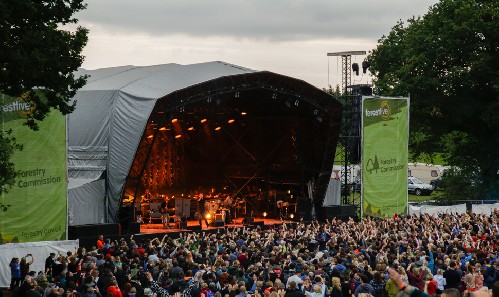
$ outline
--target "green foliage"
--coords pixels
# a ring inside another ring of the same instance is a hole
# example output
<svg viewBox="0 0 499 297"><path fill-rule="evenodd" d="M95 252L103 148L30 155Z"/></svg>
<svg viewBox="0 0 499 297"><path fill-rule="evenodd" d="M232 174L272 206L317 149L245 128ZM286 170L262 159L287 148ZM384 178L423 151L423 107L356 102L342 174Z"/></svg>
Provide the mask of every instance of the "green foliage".
<svg viewBox="0 0 499 297"><path fill-rule="evenodd" d="M380 38L378 47L368 55L371 62L370 70L375 77L374 83L379 95L398 96L410 94L410 149L415 159L422 153L442 152L446 163L459 167L464 172L476 172L481 182L480 195L496 199L499 164L499 40L499 2L482 0L443 0L431 7L425 17L409 19L406 23L399 21L387 36Z"/></svg>
<svg viewBox="0 0 499 297"><path fill-rule="evenodd" d="M334 90L333 89L331 85L326 89L327 88L323 88L323 91L331 95L338 97L342 95L341 93L340 86L337 84Z"/></svg>
<svg viewBox="0 0 499 297"><path fill-rule="evenodd" d="M3 193L8 192L14 182L16 174L14 164L10 160L16 150L22 150L22 146L16 143L16 139L11 136L12 130L3 131L5 130L0 128L0 195ZM5 205L0 203L0 211L6 211L11 205ZM0 113L1 116L1 110Z"/></svg>
<svg viewBox="0 0 499 297"><path fill-rule="evenodd" d="M444 200L471 200L482 199L481 195L479 194L480 182L476 173L472 171L466 170L462 170L456 167L451 167L444 172L442 179L442 183L441 187L444 189L443 194L439 199Z"/></svg>
<svg viewBox="0 0 499 297"><path fill-rule="evenodd" d="M27 102L33 107L27 118L26 124L34 130L38 129L36 121L42 121L51 108L57 109L64 114L71 113L74 109L75 103L70 103L71 99L86 82L86 77L75 78L74 73L81 66L84 57L80 54L87 42L88 29L77 27L73 32L59 28L63 26L77 23L77 19L73 18L73 14L85 8L83 0L38 1L20 0L1 0L0 5L0 42L1 46L0 55L0 92L13 97L18 97Z"/></svg>
<svg viewBox="0 0 499 297"><path fill-rule="evenodd" d="M45 1L15 0L1 0L0 8L0 93L15 97L29 103L31 108L27 115L26 125L34 130L38 130L37 121L43 120L52 107L64 114L73 112L76 102L70 103L71 99L86 82L86 77L76 78L74 74L82 64L83 60L81 53L88 40L87 36L88 30L79 26L73 31L64 30L60 27L77 23L77 19L73 18L73 14L85 8L84 0L49 0ZM10 160L15 150L21 149L9 131L3 131L3 126L0 132L0 194L8 190L15 181L15 170L14 165ZM10 205L0 205L1 210L5 211Z"/></svg>

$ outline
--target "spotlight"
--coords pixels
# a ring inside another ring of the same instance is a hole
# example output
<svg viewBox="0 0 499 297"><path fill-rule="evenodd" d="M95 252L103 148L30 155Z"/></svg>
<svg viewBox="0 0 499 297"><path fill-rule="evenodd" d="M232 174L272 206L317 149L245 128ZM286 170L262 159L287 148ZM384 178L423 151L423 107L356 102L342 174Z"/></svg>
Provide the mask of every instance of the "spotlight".
<svg viewBox="0 0 499 297"><path fill-rule="evenodd" d="M263 215L264 218L267 217L267 212L264 212Z"/></svg>
<svg viewBox="0 0 499 297"><path fill-rule="evenodd" d="M294 219L294 215L292 212L289 216L290 219Z"/></svg>
<svg viewBox="0 0 499 297"><path fill-rule="evenodd" d="M203 123L207 122L207 119L205 118L203 119L199 122Z"/></svg>
<svg viewBox="0 0 499 297"><path fill-rule="evenodd" d="M242 113L241 111L241 115L244 115L242 116L247 115L247 113L243 111Z"/></svg>
<svg viewBox="0 0 499 297"><path fill-rule="evenodd" d="M194 130L194 126L193 128L192 126L188 128L188 131L193 131Z"/></svg>
<svg viewBox="0 0 499 297"><path fill-rule="evenodd" d="M231 124L236 120L232 119L229 119L228 122L230 124Z"/></svg>
<svg viewBox="0 0 499 297"><path fill-rule="evenodd" d="M238 92L235 93L235 98L239 98L240 97L240 93Z"/></svg>
<svg viewBox="0 0 499 297"><path fill-rule="evenodd" d="M212 216L211 213L207 213L205 217L207 219L211 219Z"/></svg>
<svg viewBox="0 0 499 297"><path fill-rule="evenodd" d="M153 135L150 135L146 138L151 139L153 138Z"/></svg>
<svg viewBox="0 0 499 297"><path fill-rule="evenodd" d="M299 106L300 101L299 100L295 100L294 104L295 106Z"/></svg>
<svg viewBox="0 0 499 297"><path fill-rule="evenodd" d="M174 137L177 139L181 138L183 136L180 134L178 134Z"/></svg>
<svg viewBox="0 0 499 297"><path fill-rule="evenodd" d="M175 118L170 121L173 123L175 123L179 121L177 120L179 119Z"/></svg>
<svg viewBox="0 0 499 297"><path fill-rule="evenodd" d="M277 98L277 94L275 92L272 96L272 99L276 99Z"/></svg>
<svg viewBox="0 0 499 297"><path fill-rule="evenodd" d="M169 130L169 129L165 127L162 127L158 130L163 131Z"/></svg>
<svg viewBox="0 0 499 297"><path fill-rule="evenodd" d="M222 127L218 126L214 129L217 131L221 130L221 128Z"/></svg>

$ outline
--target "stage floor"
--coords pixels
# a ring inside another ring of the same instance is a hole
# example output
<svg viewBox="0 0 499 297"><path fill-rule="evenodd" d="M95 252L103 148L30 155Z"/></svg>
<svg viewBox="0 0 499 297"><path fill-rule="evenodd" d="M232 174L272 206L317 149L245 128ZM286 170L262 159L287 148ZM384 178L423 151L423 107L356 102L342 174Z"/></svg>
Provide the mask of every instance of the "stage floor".
<svg viewBox="0 0 499 297"><path fill-rule="evenodd" d="M230 228L234 228L243 227L243 218L236 219L230 224L226 224L223 226L207 226L203 220L202 228L199 227L199 221L195 220L187 220L187 229L174 228L174 223L170 223L170 228L166 228L161 224L149 224L145 223L140 225L140 234L172 233L185 232L213 230L223 229L227 227ZM284 222L276 219L260 218L255 218L254 220L253 227L258 225L263 226L280 225ZM293 222L289 221L283 221L287 224Z"/></svg>

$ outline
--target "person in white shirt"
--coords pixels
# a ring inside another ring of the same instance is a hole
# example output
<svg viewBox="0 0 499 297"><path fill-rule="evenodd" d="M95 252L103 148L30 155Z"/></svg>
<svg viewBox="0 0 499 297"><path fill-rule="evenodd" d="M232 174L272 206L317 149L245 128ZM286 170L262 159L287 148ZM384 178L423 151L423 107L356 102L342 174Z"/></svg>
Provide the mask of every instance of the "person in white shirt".
<svg viewBox="0 0 499 297"><path fill-rule="evenodd" d="M289 285L291 281L293 281L297 284L296 285L298 288L301 287L302 283L301 274L301 270L299 269L298 268L295 272L295 274L289 277L286 283L286 288L289 288Z"/></svg>
<svg viewBox="0 0 499 297"><path fill-rule="evenodd" d="M446 286L446 280L443 276L443 271L442 269L438 269L436 274L433 279L437 281L438 285L437 287L438 289L437 294L440 294L444 289L445 284Z"/></svg>

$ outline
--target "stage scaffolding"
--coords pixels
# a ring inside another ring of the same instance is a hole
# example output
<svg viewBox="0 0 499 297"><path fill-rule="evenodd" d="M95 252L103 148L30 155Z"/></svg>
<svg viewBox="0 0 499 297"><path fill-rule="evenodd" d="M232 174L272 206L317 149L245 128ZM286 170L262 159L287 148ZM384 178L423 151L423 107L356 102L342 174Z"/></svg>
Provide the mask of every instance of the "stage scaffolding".
<svg viewBox="0 0 499 297"><path fill-rule="evenodd" d="M341 201L342 205L353 205L358 218L361 214L361 194L360 187L354 185L354 178L353 173L356 168L362 168L361 159L361 95L347 95L338 97L337 100L343 104L343 112L341 129L335 156L335 165L341 165L341 173L340 177L342 182Z"/></svg>

